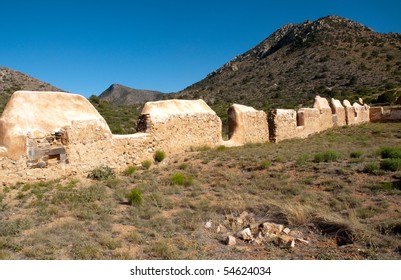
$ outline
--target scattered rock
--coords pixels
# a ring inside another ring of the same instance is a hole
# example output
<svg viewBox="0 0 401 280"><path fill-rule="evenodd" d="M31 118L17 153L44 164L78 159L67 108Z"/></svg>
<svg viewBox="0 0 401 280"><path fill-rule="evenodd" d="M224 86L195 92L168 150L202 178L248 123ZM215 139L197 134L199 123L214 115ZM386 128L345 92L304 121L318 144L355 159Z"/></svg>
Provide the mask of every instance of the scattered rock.
<svg viewBox="0 0 401 280"><path fill-rule="evenodd" d="M279 234L283 231L284 227L283 225L279 224L272 223L266 222L262 224L262 229L263 233L267 235L268 234Z"/></svg>
<svg viewBox="0 0 401 280"><path fill-rule="evenodd" d="M283 231L283 233L287 234L288 236L291 231L289 228L288 228L284 228Z"/></svg>
<svg viewBox="0 0 401 280"><path fill-rule="evenodd" d="M223 225L219 224L217 227L216 232L219 233L223 233L227 231L226 227Z"/></svg>
<svg viewBox="0 0 401 280"><path fill-rule="evenodd" d="M204 226L206 229L210 229L212 226L212 220L208 220Z"/></svg>
<svg viewBox="0 0 401 280"><path fill-rule="evenodd" d="M265 238L264 238L262 233L260 231L257 236L253 241L256 245L258 245L262 244L265 240Z"/></svg>
<svg viewBox="0 0 401 280"><path fill-rule="evenodd" d="M238 232L237 232L236 236L241 239L245 241L249 241L253 239L253 238L250 228L246 228L242 230Z"/></svg>
<svg viewBox="0 0 401 280"><path fill-rule="evenodd" d="M309 245L310 242L304 239L300 238L296 238L296 241L301 243L305 245Z"/></svg>
<svg viewBox="0 0 401 280"><path fill-rule="evenodd" d="M231 226L230 230L236 230L235 228L241 223L245 225L242 229L234 234L234 236L228 236L225 242L228 245L232 245L236 244L236 238L240 239L246 242L250 242L255 245L260 245L268 243L272 243L281 248L294 248L296 241L303 245L307 245L311 242L304 239L302 231L293 230L281 224L271 223L272 222L256 223L255 220L254 215L244 211L237 217L228 214L225 218L227 223ZM227 228L220 223L217 228L217 234L227 230Z"/></svg>
<svg viewBox="0 0 401 280"><path fill-rule="evenodd" d="M292 230L288 235L289 235L295 238L301 238L302 240L303 236L303 233L300 231L296 230Z"/></svg>
<svg viewBox="0 0 401 280"><path fill-rule="evenodd" d="M227 244L225 245L232 246L236 244L236 239L235 237L230 235L231 236L228 236L225 243Z"/></svg>
<svg viewBox="0 0 401 280"><path fill-rule="evenodd" d="M286 235L279 235L277 239L278 246L280 246L282 248L291 248L295 247L295 242L294 238L291 237Z"/></svg>

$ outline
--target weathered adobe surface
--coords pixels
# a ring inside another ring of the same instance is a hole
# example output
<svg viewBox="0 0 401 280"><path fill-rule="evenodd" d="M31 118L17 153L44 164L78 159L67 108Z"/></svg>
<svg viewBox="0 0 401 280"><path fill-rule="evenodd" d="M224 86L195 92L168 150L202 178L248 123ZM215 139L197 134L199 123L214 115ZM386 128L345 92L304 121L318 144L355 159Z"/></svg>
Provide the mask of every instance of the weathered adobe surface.
<svg viewBox="0 0 401 280"><path fill-rule="evenodd" d="M394 106L392 107L371 107L370 110L370 121L373 122L393 122L400 121L401 119L401 106ZM401 101L401 96L400 99Z"/></svg>
<svg viewBox="0 0 401 280"><path fill-rule="evenodd" d="M324 98L317 95L313 108L302 108L297 111L289 109L285 110L281 109L277 109L270 112L269 117L269 137L271 142L279 142L287 139L298 138L305 138L312 134L321 132L335 126L351 125L355 125L369 122L369 106L355 103L352 106L348 100L343 100L343 104L342 106L339 100L331 99L331 104Z"/></svg>
<svg viewBox="0 0 401 280"><path fill-rule="evenodd" d="M43 137L50 132L58 130L65 126L71 125L73 121L96 121L98 127L106 137L111 137L111 132L107 124L103 118L90 103L87 99L80 95L57 92L43 92L17 91L12 96L6 106L0 120L0 146L4 147L0 151L0 156L3 155L11 159L16 160L26 153L26 138L29 133L36 135L38 137Z"/></svg>
<svg viewBox="0 0 401 280"><path fill-rule="evenodd" d="M267 118L267 114L263 111L255 110L254 108L242 105L237 104L233 104L228 110L229 128L229 141L224 142L224 145L231 146L239 146L243 145L247 143L263 143L269 141L269 136Z"/></svg>
<svg viewBox="0 0 401 280"><path fill-rule="evenodd" d="M138 123L139 133L131 135L112 135L107 124L93 106L82 96L65 93L36 92L21 91L14 93L0 120L0 176L2 183L11 180L49 179L55 176L70 176L76 174L83 174L103 164L118 170L124 169L128 164L139 164L145 160L152 158L156 150L163 150L168 154L178 153L197 147L214 147L219 145L238 146L248 143L278 142L286 139L297 138L304 138L312 134L321 132L335 126L354 125L370 121L371 116L374 121L401 119L400 108L390 108L389 113L381 108L370 111L369 106L355 103L351 105L346 99L343 103L333 98L330 103L325 99L317 96L313 108L303 108L297 111L277 109L270 112L268 119L265 112L256 110L251 107L235 104L229 108L229 141L222 141L222 123L216 113L202 100L169 100L147 103L144 107ZM30 171L30 167L44 167Z"/></svg>
<svg viewBox="0 0 401 280"><path fill-rule="evenodd" d="M192 148L205 146L214 147L222 143L222 122L215 112L202 100L164 100L166 101L147 102L142 111L138 127L139 131L150 134L154 137L154 141L157 143L157 148L163 150L168 153L175 153L184 151Z"/></svg>

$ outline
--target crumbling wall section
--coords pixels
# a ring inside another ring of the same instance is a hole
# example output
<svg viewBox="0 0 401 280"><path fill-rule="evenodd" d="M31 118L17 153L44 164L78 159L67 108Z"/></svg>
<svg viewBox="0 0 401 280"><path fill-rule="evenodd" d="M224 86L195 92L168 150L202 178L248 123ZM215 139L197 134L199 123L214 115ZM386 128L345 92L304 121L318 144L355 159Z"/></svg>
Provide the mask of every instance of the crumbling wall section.
<svg viewBox="0 0 401 280"><path fill-rule="evenodd" d="M370 107L370 121L373 122L394 122L401 121L401 106L388 106L386 107Z"/></svg>
<svg viewBox="0 0 401 280"><path fill-rule="evenodd" d="M153 137L158 149L161 149L168 153L175 153L187 150L193 147L201 147L203 146L214 147L222 143L222 124L220 119L214 111L202 100L164 100L166 101L147 102L143 108L138 127L138 131L150 134Z"/></svg>
<svg viewBox="0 0 401 280"><path fill-rule="evenodd" d="M275 109L269 112L268 118L269 136L270 141L276 143L282 141L286 139L297 138L297 111L290 109Z"/></svg>
<svg viewBox="0 0 401 280"><path fill-rule="evenodd" d="M286 139L297 138L305 138L312 134L322 132L334 126L332 110L327 100L318 96L315 99L314 108L302 108L297 111L293 110L287 110L277 109L270 112L268 120L269 125L270 141L275 142L279 142Z"/></svg>
<svg viewBox="0 0 401 280"><path fill-rule="evenodd" d="M333 127L333 115L332 110L326 98L323 98L319 96L316 96L313 108L319 110L319 114L318 121L319 125L312 132L311 130L311 134L324 131L328 129ZM311 119L311 123L312 122L316 121Z"/></svg>
<svg viewBox="0 0 401 280"><path fill-rule="evenodd" d="M358 103L354 103L352 106L351 104L348 100L344 100L343 103L344 109L345 107L347 125L356 125L366 123L370 121L370 115L369 110L370 112L370 107L367 105L362 105Z"/></svg>
<svg viewBox="0 0 401 280"><path fill-rule="evenodd" d="M88 171L100 165L106 165L118 170L123 168L128 165L139 164L144 160L152 157L155 145L151 136L145 133L139 133L131 135L113 135L104 132L96 121L75 121L70 125L63 128L68 136L68 142L66 149L70 165L79 169Z"/></svg>
<svg viewBox="0 0 401 280"><path fill-rule="evenodd" d="M229 144L236 146L237 145L243 145L247 143L263 143L269 141L269 137L267 115L264 111L255 110L254 108L242 105L237 104L233 104L228 110L229 130Z"/></svg>
<svg viewBox="0 0 401 280"><path fill-rule="evenodd" d="M330 105L332 110L333 115L332 116L333 125L336 126L344 126L347 124L346 115L345 109L339 100L332 98L331 101Z"/></svg>

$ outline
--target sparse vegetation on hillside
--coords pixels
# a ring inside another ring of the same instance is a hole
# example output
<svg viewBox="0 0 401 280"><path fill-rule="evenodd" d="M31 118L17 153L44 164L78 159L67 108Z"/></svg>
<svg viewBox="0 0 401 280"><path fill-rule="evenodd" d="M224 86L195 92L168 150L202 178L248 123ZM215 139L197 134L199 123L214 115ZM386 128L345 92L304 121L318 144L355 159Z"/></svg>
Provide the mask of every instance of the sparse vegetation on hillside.
<svg viewBox="0 0 401 280"><path fill-rule="evenodd" d="M209 75L201 81L190 86L174 96L181 98L190 99L202 98L214 107L227 106L227 104L236 103L253 106L258 109L268 110L272 108L293 108L310 105L315 95L320 95L324 97L354 100L358 97L364 98L367 103L393 103L401 93L401 34L383 34L377 33L366 27L346 19L334 16L329 16L313 22L309 21L299 24L291 24L284 26L275 32L253 49L237 57Z"/></svg>
<svg viewBox="0 0 401 280"><path fill-rule="evenodd" d="M0 66L0 116L3 111L6 104L11 95L16 91L21 90L26 90L49 91L63 91L49 84L36 79L20 72L7 68Z"/></svg>
<svg viewBox="0 0 401 280"><path fill-rule="evenodd" d="M0 259L287 259L401 259L400 223L399 202L401 194L401 170L393 171L380 169L380 163L387 159L397 158L401 133L398 123L372 124L334 129L306 139L294 139L275 144L253 144L242 147L219 149L205 149L165 158L167 164L157 165L151 169L139 169L127 176L123 176L97 181L84 178L67 178L54 181L23 183L0 186ZM244 211L251 213L256 221L267 221L283 224L310 244L297 243L293 249L283 249L267 241L257 245L238 240L236 246L223 245L229 231L241 230L227 223L227 217L237 217ZM328 155L329 160L316 162L314 156L319 154ZM357 157L348 156L358 150ZM341 155L333 160L332 154Z"/></svg>
<svg viewBox="0 0 401 280"><path fill-rule="evenodd" d="M92 96L88 99L92 104L104 118L108 124L113 134L131 134L136 133L136 126L137 122L142 106L133 105L121 106L114 105L110 103L105 101L101 101L97 96Z"/></svg>

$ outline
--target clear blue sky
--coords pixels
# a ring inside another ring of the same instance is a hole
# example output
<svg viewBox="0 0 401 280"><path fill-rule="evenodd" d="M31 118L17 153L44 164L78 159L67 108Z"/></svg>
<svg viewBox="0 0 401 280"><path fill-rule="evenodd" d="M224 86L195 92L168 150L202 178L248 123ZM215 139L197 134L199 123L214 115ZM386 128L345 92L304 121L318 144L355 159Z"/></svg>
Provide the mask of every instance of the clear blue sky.
<svg viewBox="0 0 401 280"><path fill-rule="evenodd" d="M65 1L49 0L2 1L0 8L0 65L20 71L68 91L85 95L99 94L114 82L140 89L151 89L166 92L178 91L204 78L207 74L256 45L281 26L288 23L300 23L308 19L313 20L329 15L339 15L359 22L370 27L379 32L401 32L401 0L364 1L338 0L303 1L233 0L226 1L210 0L193 1L189 0L152 1L120 0L102 1L69 0Z"/></svg>

